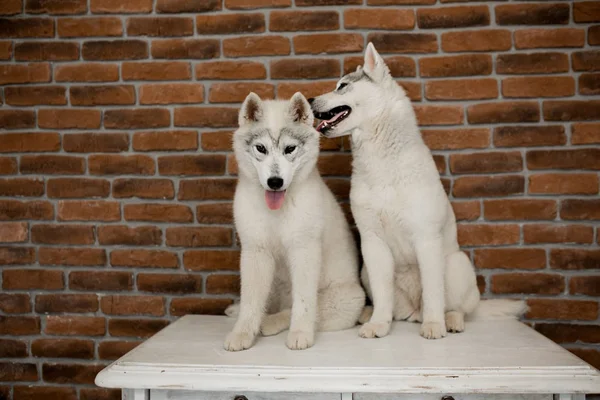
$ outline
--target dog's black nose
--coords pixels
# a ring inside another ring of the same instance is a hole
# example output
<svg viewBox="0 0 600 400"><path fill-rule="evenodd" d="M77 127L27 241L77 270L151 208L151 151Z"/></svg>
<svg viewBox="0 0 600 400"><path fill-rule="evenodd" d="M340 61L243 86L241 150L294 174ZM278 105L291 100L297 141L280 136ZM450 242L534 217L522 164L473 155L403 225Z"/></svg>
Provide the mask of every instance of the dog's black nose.
<svg viewBox="0 0 600 400"><path fill-rule="evenodd" d="M283 185L284 181L282 178L276 177L270 177L272 178L268 178L267 183L270 189L276 190L280 189Z"/></svg>
<svg viewBox="0 0 600 400"><path fill-rule="evenodd" d="M314 98L310 98L306 100L310 103L308 104L312 104L315 99Z"/></svg>

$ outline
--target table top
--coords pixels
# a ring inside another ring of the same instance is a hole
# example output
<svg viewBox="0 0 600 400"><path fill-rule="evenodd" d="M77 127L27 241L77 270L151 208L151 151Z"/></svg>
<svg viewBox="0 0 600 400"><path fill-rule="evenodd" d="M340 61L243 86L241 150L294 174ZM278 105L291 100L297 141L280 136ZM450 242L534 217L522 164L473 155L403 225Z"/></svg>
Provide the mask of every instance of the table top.
<svg viewBox="0 0 600 400"><path fill-rule="evenodd" d="M357 328L336 332L317 333L315 347L300 351L289 350L284 344L287 331L272 337L259 337L251 349L240 352L229 352L223 349L224 338L234 325L234 319L220 316L188 316L181 318L103 370L96 378L96 384L102 387L222 391L301 392L423 393L600 393L600 372L524 324L512 319L467 323L465 333L451 334L442 340L426 340L419 336L419 324L395 322L388 337L377 339L358 338Z"/></svg>

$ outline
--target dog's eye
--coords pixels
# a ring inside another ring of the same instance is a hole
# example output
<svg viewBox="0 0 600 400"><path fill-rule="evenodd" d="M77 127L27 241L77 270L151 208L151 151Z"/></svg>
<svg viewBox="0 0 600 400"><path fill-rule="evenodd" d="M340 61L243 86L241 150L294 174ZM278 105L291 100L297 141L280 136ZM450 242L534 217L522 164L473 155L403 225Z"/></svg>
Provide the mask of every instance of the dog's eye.
<svg viewBox="0 0 600 400"><path fill-rule="evenodd" d="M255 146L256 149L259 153L266 154L267 152L266 148L262 145L259 144Z"/></svg>
<svg viewBox="0 0 600 400"><path fill-rule="evenodd" d="M339 91L341 90L348 85L348 84L344 82L345 83L341 83L338 87L337 90Z"/></svg>
<svg viewBox="0 0 600 400"><path fill-rule="evenodd" d="M294 152L296 148L296 146L287 146L284 151L285 154L290 154Z"/></svg>

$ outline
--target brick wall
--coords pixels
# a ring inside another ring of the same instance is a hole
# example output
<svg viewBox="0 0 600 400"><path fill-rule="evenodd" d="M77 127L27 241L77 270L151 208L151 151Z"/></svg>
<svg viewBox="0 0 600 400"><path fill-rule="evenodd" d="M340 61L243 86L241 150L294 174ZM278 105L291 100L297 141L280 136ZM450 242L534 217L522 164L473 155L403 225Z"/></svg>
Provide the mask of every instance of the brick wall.
<svg viewBox="0 0 600 400"><path fill-rule="evenodd" d="M239 292L238 256L231 211L237 164L228 150L240 103L251 89L264 98L288 97L298 89L310 97L333 88L337 78L360 63L366 42L372 40L413 100L425 140L432 149L459 220L459 239L479 270L481 288L486 296L527 298L532 309L527 317L536 329L595 365L600 366L600 321L597 314L600 291L599 179L600 163L600 15L600 3L592 1L343 0L1 0L0 5L0 131L0 285L0 399L117 399L120 393L92 387L96 372L186 312L219 314ZM324 141L320 169L347 208L351 154L347 141Z"/></svg>

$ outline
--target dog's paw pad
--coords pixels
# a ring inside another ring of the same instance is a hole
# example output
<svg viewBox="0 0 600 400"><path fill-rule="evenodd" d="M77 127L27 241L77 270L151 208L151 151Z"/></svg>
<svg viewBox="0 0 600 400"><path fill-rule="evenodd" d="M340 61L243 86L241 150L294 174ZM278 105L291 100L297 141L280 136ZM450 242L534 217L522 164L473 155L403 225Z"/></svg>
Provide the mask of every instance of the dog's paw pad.
<svg viewBox="0 0 600 400"><path fill-rule="evenodd" d="M424 322L421 326L420 332L421 336L427 339L437 339L445 337L447 334L446 328L444 323L436 322Z"/></svg>
<svg viewBox="0 0 600 400"><path fill-rule="evenodd" d="M459 333L465 331L465 326L464 319L463 315L459 313L450 312L447 313L445 318L446 322L447 332Z"/></svg>
<svg viewBox="0 0 600 400"><path fill-rule="evenodd" d="M365 338L373 338L378 337L380 338L386 336L389 332L391 327L391 323L382 323L366 322L359 330L359 336Z"/></svg>
<svg viewBox="0 0 600 400"><path fill-rule="evenodd" d="M314 342L314 333L303 331L290 331L287 337L286 346L292 350L301 350L306 349L313 346Z"/></svg>
<svg viewBox="0 0 600 400"><path fill-rule="evenodd" d="M251 347L253 343L255 336L249 333L245 332L232 332L227 335L224 344L224 349L228 351L239 351L247 349Z"/></svg>

